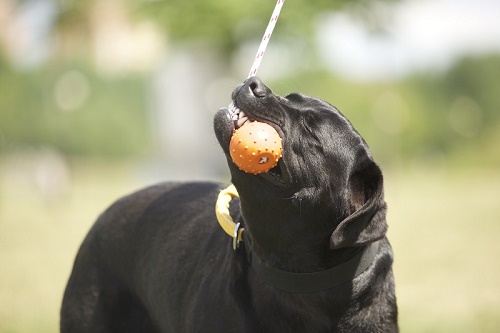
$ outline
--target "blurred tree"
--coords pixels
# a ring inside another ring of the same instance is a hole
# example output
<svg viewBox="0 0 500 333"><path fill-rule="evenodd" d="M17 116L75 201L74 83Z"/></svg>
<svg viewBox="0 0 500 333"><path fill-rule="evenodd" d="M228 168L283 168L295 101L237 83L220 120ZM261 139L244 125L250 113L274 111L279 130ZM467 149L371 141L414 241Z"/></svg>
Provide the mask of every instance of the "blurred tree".
<svg viewBox="0 0 500 333"><path fill-rule="evenodd" d="M231 51L237 45L248 39L260 38L274 8L275 0L236 1L232 0L159 0L145 2L137 8L139 14L153 19L163 26L173 40L205 40L217 43L227 51ZM341 9L348 5L358 9L357 12L366 15L369 11L373 16L377 11L361 10L376 3L372 0L340 0L336 1L326 0L288 0L283 8L277 28L276 34L299 35L307 38L313 36L314 24L318 14ZM384 0L393 2L398 0Z"/></svg>
<svg viewBox="0 0 500 333"><path fill-rule="evenodd" d="M452 68L443 78L444 91L447 97L452 100L458 97L463 96L469 97L477 102L481 108L484 116L484 122L486 126L490 126L493 120L498 118L498 113L500 106L500 57L496 55L489 55L489 56L465 58Z"/></svg>
<svg viewBox="0 0 500 333"><path fill-rule="evenodd" d="M73 64L48 67L20 73L8 68L3 68L0 77L0 154L10 152L25 147L53 147L66 154L114 157L129 157L148 153L151 145L148 130L148 119L145 113L147 93L145 79L138 77L126 77L119 80L103 78L83 66Z"/></svg>
<svg viewBox="0 0 500 333"><path fill-rule="evenodd" d="M145 18L155 21L169 37L173 42L202 41L217 45L226 54L230 54L236 46L250 39L260 38L269 19L275 4L275 0L254 0L250 1L218 0L152 0L139 2L130 0L121 0L137 18ZM378 11L368 9L373 5L381 2L374 0L339 0L335 1L327 0L288 0L285 5L280 18L276 33L309 38L313 36L314 25L317 15L342 9L349 9L363 18L366 23L377 24L383 21L381 17L377 18ZM89 15L95 2L89 1L66 0L60 2L61 9L56 28L60 31L86 32L90 24ZM381 0L385 2L396 2L400 0Z"/></svg>
<svg viewBox="0 0 500 333"><path fill-rule="evenodd" d="M418 151L435 151L446 156L450 155L463 156L463 160L468 158L463 151L481 151L484 159L497 164L500 159L500 149L497 141L500 136L500 115L497 111L500 107L500 96L498 92L500 88L500 55L485 55L464 58L453 66L447 72L421 73L410 77L399 83L397 89L408 99L411 110L411 125L402 137L403 153L404 158L409 158ZM492 152L498 156L486 156L488 151Z"/></svg>

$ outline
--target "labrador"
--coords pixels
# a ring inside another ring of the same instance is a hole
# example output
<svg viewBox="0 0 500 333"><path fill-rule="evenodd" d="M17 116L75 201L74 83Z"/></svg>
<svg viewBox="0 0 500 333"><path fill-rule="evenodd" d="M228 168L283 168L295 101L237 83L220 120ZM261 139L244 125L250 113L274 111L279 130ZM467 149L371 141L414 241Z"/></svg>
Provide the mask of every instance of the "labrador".
<svg viewBox="0 0 500 333"><path fill-rule="evenodd" d="M214 207L223 185L209 182L165 183L150 187L118 200L100 216L81 245L63 298L60 326L61 332L255 332L398 332L397 309L392 268L393 254L386 236L387 227L382 174L372 157L369 147L347 119L334 107L325 101L296 93L283 97L276 95L257 77L251 77L233 90L233 107L219 109L214 118L215 134L227 158L233 184L240 196L230 203L230 214L242 229L242 242L231 239L218 224ZM249 121L265 122L277 130L283 141L283 154L277 165L267 172L255 175L240 170L231 160L228 147L233 131Z"/></svg>

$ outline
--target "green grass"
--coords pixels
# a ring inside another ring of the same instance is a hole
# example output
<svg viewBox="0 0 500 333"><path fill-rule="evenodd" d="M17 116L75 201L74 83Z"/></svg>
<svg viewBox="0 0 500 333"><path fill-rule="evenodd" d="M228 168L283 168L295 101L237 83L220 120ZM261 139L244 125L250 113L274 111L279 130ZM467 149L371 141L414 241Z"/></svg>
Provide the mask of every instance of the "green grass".
<svg viewBox="0 0 500 333"><path fill-rule="evenodd" d="M405 172L386 172L386 196L389 206L389 236L395 252L396 289L400 313L400 325L402 332L500 332L500 268L498 256L500 252L500 180L500 171L462 172L445 173L422 169ZM133 166L83 162L72 169L70 190L65 198L46 201L22 170L9 171L4 162L0 169L0 332L56 332L58 328L58 315L63 291L77 250L84 236L99 213L118 197L146 185L136 178Z"/></svg>
<svg viewBox="0 0 500 333"><path fill-rule="evenodd" d="M500 318L497 313L500 308L500 267L497 257L500 253L500 243L497 238L500 232L500 172L475 172L446 174L440 173L435 174L430 170L422 170L415 172L386 175L386 196L389 206L390 237L395 253L395 270L397 293L400 309L400 323L403 332L498 332L500 328Z"/></svg>
<svg viewBox="0 0 500 333"><path fill-rule="evenodd" d="M136 188L131 170L122 165L85 164L74 169L71 176L72 184L68 196L48 202L30 179L30 169L13 170L4 166L3 172L0 164L0 260L1 264L0 275L0 332L58 332L59 310L63 292L75 255L83 238L96 218L112 201Z"/></svg>

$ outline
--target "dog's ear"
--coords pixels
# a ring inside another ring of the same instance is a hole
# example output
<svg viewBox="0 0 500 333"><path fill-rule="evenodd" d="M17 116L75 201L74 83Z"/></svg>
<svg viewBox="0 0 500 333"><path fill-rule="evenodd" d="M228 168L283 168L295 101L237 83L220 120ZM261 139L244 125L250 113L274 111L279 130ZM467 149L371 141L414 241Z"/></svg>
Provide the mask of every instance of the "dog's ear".
<svg viewBox="0 0 500 333"><path fill-rule="evenodd" d="M366 244L382 238L386 233L388 227L386 220L386 204L384 200L383 183L383 179L381 171L371 158L363 158L364 161L351 174L348 181L347 200L350 207L350 215L343 220L339 224L332 234L330 240L330 248L334 249L351 246L357 246Z"/></svg>

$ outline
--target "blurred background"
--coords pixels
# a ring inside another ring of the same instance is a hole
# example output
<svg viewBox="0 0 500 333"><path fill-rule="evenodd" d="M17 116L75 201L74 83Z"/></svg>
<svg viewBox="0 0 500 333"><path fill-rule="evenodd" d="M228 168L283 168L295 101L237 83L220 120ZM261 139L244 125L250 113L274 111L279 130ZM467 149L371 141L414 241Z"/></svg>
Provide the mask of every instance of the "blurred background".
<svg viewBox="0 0 500 333"><path fill-rule="evenodd" d="M212 132L212 117L219 107L229 104L232 89L246 77L276 1L270 0L237 1L221 0L88 0L0 0L0 263L0 332L56 332L62 295L78 247L98 214L118 197L161 180L213 180L230 182L225 160ZM313 0L287 0L258 74L274 92L282 95L295 91L325 99L339 108L366 139L385 175L391 241L395 251L395 271L402 332L498 332L500 328L500 266L496 257L500 252L500 111L500 2L493 0Z"/></svg>

